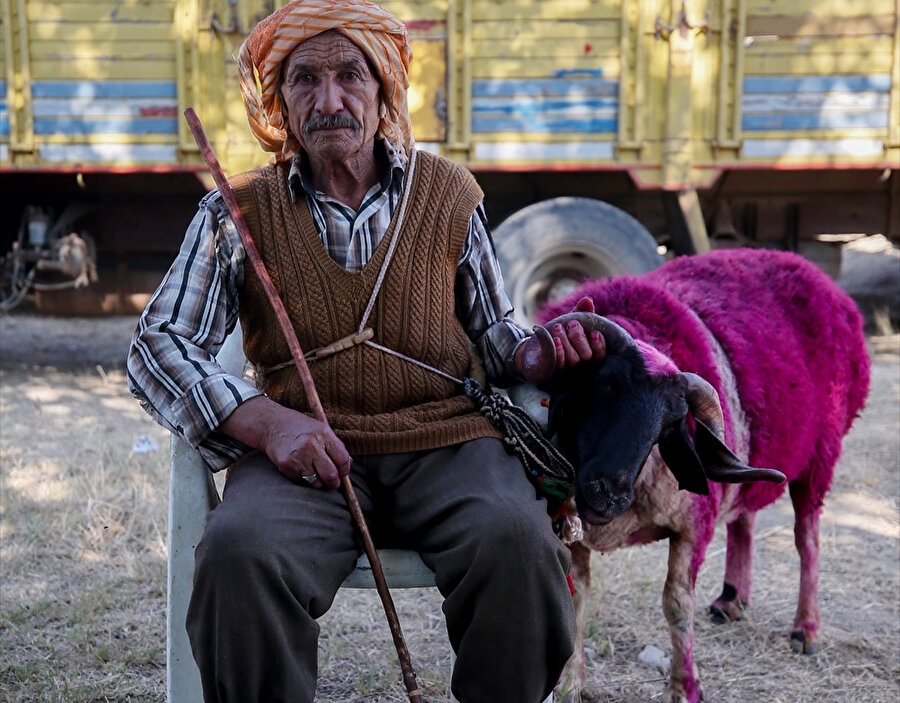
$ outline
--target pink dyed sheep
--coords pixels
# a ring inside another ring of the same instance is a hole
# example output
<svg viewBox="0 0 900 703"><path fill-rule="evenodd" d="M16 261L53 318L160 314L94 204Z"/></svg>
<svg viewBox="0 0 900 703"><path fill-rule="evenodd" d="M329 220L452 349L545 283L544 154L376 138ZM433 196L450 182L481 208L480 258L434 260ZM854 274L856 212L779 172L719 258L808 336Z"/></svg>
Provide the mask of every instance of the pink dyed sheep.
<svg viewBox="0 0 900 703"><path fill-rule="evenodd" d="M583 614L590 583L589 550L604 551L669 538L669 557L663 604L673 643L671 674L663 701L700 701L701 689L693 656L694 584L718 519L727 523L727 550L723 592L709 608L716 619L738 619L751 598L753 529L756 512L783 494L785 483L758 482L734 485L706 481L777 480L777 474L752 470L738 459L784 472L795 513L795 539L801 562L799 599L790 642L794 652L815 653L822 624L817 599L819 518L846 432L864 404L869 384L869 362L857 307L828 277L798 255L762 250L731 250L677 259L642 277L589 282L569 298L544 311L545 321L570 310L583 295L591 298L597 313L621 326L599 323L607 342L607 359L555 375L550 386L550 425L558 430L558 440L577 468L576 506L586 528L583 541L571 545L580 637L567 670L569 701L577 701L584 675ZM716 441L717 435L733 453Z"/></svg>

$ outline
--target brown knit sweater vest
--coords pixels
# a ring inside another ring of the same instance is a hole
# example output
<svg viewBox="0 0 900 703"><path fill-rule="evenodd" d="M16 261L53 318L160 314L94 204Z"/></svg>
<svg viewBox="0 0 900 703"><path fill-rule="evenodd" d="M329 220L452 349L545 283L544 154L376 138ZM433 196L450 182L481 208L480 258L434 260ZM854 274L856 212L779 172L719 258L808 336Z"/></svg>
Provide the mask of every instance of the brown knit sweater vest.
<svg viewBox="0 0 900 703"><path fill-rule="evenodd" d="M461 379L468 373L473 348L455 312L454 285L458 260L468 229L468 222L483 194L469 172L450 161L419 151L407 209L400 231L396 231L396 215L374 255L361 271L349 272L331 259L316 230L304 198L292 203L287 180L289 164L272 165L231 179L241 208L270 276L280 294L304 352L322 347L357 331L392 237L400 237L367 325L375 331L374 341ZM425 450L482 437L500 437L499 432L474 407L457 384L405 360L362 344L308 364L328 422L353 455ZM272 367L291 359L290 352L257 277L248 264L241 299L241 320L246 358L258 368ZM310 409L294 365L258 377L259 386L270 398L283 405L306 412Z"/></svg>

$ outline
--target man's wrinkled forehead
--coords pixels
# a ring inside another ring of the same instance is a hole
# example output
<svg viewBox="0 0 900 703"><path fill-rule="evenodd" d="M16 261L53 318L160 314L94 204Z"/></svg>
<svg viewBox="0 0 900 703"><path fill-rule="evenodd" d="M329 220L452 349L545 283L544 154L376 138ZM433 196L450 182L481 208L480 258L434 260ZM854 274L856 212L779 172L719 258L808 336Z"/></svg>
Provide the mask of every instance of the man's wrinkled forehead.
<svg viewBox="0 0 900 703"><path fill-rule="evenodd" d="M366 73L380 81L380 77L374 70L364 52L351 40L336 30L330 30L299 43L284 60L282 64L282 80L286 79L290 72L317 72L323 70L355 70L359 72Z"/></svg>

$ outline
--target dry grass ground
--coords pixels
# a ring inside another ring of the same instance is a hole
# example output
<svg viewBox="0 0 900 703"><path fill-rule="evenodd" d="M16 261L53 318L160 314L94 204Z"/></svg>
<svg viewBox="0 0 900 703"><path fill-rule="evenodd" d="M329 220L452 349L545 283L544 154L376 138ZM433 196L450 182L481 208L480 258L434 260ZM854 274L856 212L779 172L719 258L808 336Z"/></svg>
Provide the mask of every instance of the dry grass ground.
<svg viewBox="0 0 900 703"><path fill-rule="evenodd" d="M19 314L0 318L0 701L108 702L165 700L165 580L168 440L165 432L148 420L127 392L119 365L134 320L57 320ZM818 703L837 702L898 703L900 693L900 336L873 337L874 383L868 406L849 436L822 522L821 604L825 619L822 650L813 658L791 655L788 639L795 604L798 569L786 499L764 511L759 520L754 601L745 621L725 626L710 625L701 610L719 591L724 558L722 534L718 534L699 577L696 655L709 702ZM594 558L595 580L591 601L589 699L596 701L653 701L664 687L663 674L637 661L646 644L671 651L659 606L667 551L663 543ZM374 591L343 591L322 624L320 702L406 701L385 620ZM427 701L445 701L449 655L437 594L431 589L395 593L401 620ZM142 435L157 443L159 450L136 454L131 448Z"/></svg>

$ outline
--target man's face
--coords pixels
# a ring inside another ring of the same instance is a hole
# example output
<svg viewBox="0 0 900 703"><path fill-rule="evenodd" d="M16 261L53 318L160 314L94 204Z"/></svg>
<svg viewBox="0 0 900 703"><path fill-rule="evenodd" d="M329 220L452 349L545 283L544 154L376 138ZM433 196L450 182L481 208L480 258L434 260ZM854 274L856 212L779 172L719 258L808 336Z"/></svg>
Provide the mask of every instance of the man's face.
<svg viewBox="0 0 900 703"><path fill-rule="evenodd" d="M371 151L379 123L379 99L380 83L371 70L363 52L346 37L333 30L315 36L301 43L291 52L283 63L281 93L288 112L288 124L301 145L313 159L343 160L365 149Z"/></svg>

